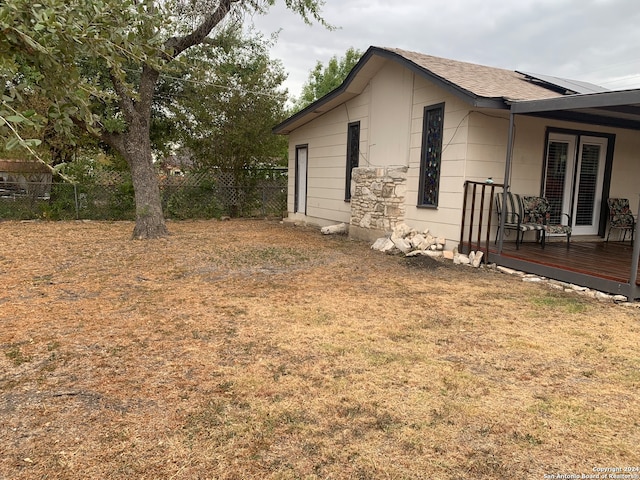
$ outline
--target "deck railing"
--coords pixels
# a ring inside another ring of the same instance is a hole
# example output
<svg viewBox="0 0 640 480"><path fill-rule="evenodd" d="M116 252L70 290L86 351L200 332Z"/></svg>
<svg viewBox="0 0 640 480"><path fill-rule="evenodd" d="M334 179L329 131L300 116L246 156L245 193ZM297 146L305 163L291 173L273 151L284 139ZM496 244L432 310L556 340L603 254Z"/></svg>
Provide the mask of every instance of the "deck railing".
<svg viewBox="0 0 640 480"><path fill-rule="evenodd" d="M463 210L462 215L459 249L462 253L467 253L473 250L484 252L483 261L488 262L494 200L497 188L500 192L504 189L504 185L494 183L490 181L481 182L473 181L465 181L464 188Z"/></svg>

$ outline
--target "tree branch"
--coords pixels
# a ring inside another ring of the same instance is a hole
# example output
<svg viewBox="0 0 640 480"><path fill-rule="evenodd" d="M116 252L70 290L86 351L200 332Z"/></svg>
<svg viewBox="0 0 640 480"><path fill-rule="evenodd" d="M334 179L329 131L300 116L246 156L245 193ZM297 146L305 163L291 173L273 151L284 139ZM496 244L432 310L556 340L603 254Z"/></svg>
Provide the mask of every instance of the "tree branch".
<svg viewBox="0 0 640 480"><path fill-rule="evenodd" d="M118 152L124 155L123 153L125 150L124 140L122 134L103 132L97 137L102 141Z"/></svg>
<svg viewBox="0 0 640 480"><path fill-rule="evenodd" d="M87 132L96 139L108 145L119 152L123 151L124 145L122 138L122 134L116 133L110 133L103 130L90 127L83 119L73 116L69 117L75 125L81 129Z"/></svg>
<svg viewBox="0 0 640 480"><path fill-rule="evenodd" d="M118 97L118 102L127 123L131 123L136 116L136 112L134 102L132 98L128 94L127 90L121 81L112 73L111 78L114 88Z"/></svg>
<svg viewBox="0 0 640 480"><path fill-rule="evenodd" d="M201 24L190 34L182 37L171 37L165 43L165 48L171 52L172 59L192 46L202 43L213 29L217 25L225 18L230 11L233 3L236 3L240 0L220 0L219 4L215 11L205 17Z"/></svg>
<svg viewBox="0 0 640 480"><path fill-rule="evenodd" d="M11 130L13 134L19 141L22 146L39 162L48 168L53 175L57 173L65 180L71 183L75 183L71 178L59 172L56 172L55 168L50 165L44 160L32 149L27 140L23 139L19 132L15 129L11 122L4 119L4 124Z"/></svg>
<svg viewBox="0 0 640 480"><path fill-rule="evenodd" d="M143 67L140 80L139 92L139 103L135 105L137 113L141 116L148 122L150 118L151 109L157 82L159 75L158 71L146 64Z"/></svg>

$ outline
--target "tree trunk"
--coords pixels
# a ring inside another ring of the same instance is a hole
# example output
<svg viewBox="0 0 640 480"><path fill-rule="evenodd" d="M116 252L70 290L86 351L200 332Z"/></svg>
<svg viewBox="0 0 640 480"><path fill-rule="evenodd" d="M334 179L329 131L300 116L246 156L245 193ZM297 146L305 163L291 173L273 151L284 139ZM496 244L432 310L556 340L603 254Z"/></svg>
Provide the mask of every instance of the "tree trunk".
<svg viewBox="0 0 640 480"><path fill-rule="evenodd" d="M169 233L164 220L157 172L153 165L148 129L141 125L130 125L127 133L123 135L124 156L130 168L135 196L136 220L133 235L133 239L147 239L163 237Z"/></svg>
<svg viewBox="0 0 640 480"><path fill-rule="evenodd" d="M159 76L158 71L144 64L141 76L137 102L133 100L124 86L116 76L112 77L113 84L118 96L121 109L127 122L127 128L125 132L114 134L103 134L101 138L123 155L130 169L134 189L136 213L136 221L133 233L133 239L151 239L167 236L168 232L163 215L157 172L153 165L150 136L151 108L156 83Z"/></svg>
<svg viewBox="0 0 640 480"><path fill-rule="evenodd" d="M117 134L103 133L101 138L121 153L128 163L131 173L135 197L136 213L136 222L133 234L133 239L149 239L163 237L169 234L164 219L157 173L153 165L150 138L151 110L156 84L159 77L159 71L149 64L143 64L141 73L137 100L132 96L116 72L112 72L111 80L118 97L120 107L127 124L127 131ZM240 0L220 0L216 9L204 18L201 24L186 36L169 38L165 43L165 52L172 52L163 56L164 60L170 61L185 50L203 42L212 29L229 13L232 4Z"/></svg>

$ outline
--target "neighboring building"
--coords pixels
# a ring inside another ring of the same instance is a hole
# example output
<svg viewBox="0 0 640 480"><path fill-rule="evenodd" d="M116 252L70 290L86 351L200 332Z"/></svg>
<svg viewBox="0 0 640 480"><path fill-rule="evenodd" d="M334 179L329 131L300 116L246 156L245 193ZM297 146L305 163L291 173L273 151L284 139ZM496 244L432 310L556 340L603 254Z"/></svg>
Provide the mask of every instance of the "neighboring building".
<svg viewBox="0 0 640 480"><path fill-rule="evenodd" d="M555 207L554 215L572 212L574 241L587 236L604 236L607 223L606 198L625 197L636 207L640 190L640 163L636 152L640 151L640 90L612 92L591 84L542 75L505 70L394 49L370 47L341 86L274 128L275 133L289 135L289 171L288 220L323 226L345 221L349 226L349 234L355 238L372 239L389 232L401 221L419 230L428 228L438 236L447 238L448 247L461 246L465 182L484 182L488 179L517 193L546 196ZM490 229L496 231L495 217Z"/></svg>
<svg viewBox="0 0 640 480"><path fill-rule="evenodd" d="M50 190L52 178L51 170L45 165L37 161L6 159L0 159L0 197L9 197L33 195L39 197L48 197Z"/></svg>
<svg viewBox="0 0 640 480"><path fill-rule="evenodd" d="M162 174L169 176L182 176L194 167L192 156L189 151L182 151L178 154L174 154L163 157L158 162L159 169Z"/></svg>

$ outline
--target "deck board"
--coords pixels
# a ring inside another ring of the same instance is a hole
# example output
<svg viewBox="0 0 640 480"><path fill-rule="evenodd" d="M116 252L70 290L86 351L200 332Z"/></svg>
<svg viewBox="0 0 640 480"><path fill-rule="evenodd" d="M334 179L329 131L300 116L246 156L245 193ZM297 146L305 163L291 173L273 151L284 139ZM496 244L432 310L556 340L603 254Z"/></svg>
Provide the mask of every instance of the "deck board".
<svg viewBox="0 0 640 480"><path fill-rule="evenodd" d="M503 246L503 255L539 264L594 276L623 283L628 283L630 278L632 253L632 247L629 242L572 242L568 250L565 242L554 241L548 243L543 250L539 244L526 242L520 245L520 249L516 249L514 243L506 242ZM636 283L640 286L640 274ZM494 251L494 246L490 249Z"/></svg>

